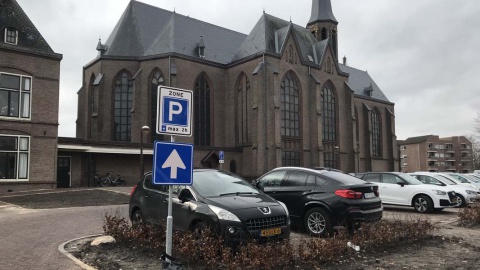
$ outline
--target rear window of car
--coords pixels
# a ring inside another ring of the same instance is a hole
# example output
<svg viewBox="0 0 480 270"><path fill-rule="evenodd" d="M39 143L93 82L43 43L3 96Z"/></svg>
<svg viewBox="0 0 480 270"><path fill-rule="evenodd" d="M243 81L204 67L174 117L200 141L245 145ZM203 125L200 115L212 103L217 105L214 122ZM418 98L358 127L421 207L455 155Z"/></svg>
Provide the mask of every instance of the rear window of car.
<svg viewBox="0 0 480 270"><path fill-rule="evenodd" d="M365 184L365 181L362 180L350 175L339 172L331 171L319 171L319 175L320 173L323 178L334 180L342 184L350 185L357 184Z"/></svg>

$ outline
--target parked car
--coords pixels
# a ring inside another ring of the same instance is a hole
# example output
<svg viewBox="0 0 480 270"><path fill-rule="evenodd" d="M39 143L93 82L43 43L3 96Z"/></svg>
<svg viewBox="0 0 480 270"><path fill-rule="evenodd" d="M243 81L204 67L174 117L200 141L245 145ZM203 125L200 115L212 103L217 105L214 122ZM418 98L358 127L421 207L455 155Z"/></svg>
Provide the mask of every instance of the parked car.
<svg viewBox="0 0 480 270"><path fill-rule="evenodd" d="M468 181L468 180L455 177L449 173L439 173L437 172L433 174L435 174L443 176L457 183L458 184L466 186L473 189L477 191L478 194L479 190L475 185L474 185Z"/></svg>
<svg viewBox="0 0 480 270"><path fill-rule="evenodd" d="M471 188L466 186L460 185L453 181L447 178L440 175L427 172L417 172L415 173L410 173L410 175L415 177L423 183L432 185L445 186L454 191L457 198L456 202L453 200L451 201L455 203L455 207L464 207L472 203L476 200L477 196L477 192Z"/></svg>
<svg viewBox="0 0 480 270"><path fill-rule="evenodd" d="M377 184L379 187L380 198L384 204L398 205L403 206L412 206L418 212L423 213L432 212L434 209L439 211L446 207L452 207L456 204L451 202L456 200L455 192L451 189L439 186L432 187L434 186L424 184L415 178L407 174L398 172L370 172L366 173L359 173L355 176L364 180Z"/></svg>
<svg viewBox="0 0 480 270"><path fill-rule="evenodd" d="M468 176L457 173L445 173L448 175L462 182L463 183L469 183L476 187L476 190L479 190L480 186L480 182L476 181L476 180L471 178Z"/></svg>
<svg viewBox="0 0 480 270"><path fill-rule="evenodd" d="M173 186L172 212L174 229L182 231L191 231L200 234L208 226L213 229L217 234L222 235L229 241L238 242L248 239L257 239L261 240L273 237L282 238L288 238L290 233L290 222L287 207L282 203L259 191L239 176L229 172L211 169L194 169L193 174L193 186ZM132 192L129 205L129 213L132 223L160 223L167 218L168 208L168 185L152 185L152 173L148 171L138 183Z"/></svg>
<svg viewBox="0 0 480 270"><path fill-rule="evenodd" d="M383 208L378 193L378 188L376 184L367 183L349 175L331 170L319 170L297 167L281 167L272 170L253 182L256 187L279 201L283 202L287 207L293 224L302 225L310 235L323 236L332 232L334 225L343 225L351 229L358 223L364 221L377 221L382 218Z"/></svg>

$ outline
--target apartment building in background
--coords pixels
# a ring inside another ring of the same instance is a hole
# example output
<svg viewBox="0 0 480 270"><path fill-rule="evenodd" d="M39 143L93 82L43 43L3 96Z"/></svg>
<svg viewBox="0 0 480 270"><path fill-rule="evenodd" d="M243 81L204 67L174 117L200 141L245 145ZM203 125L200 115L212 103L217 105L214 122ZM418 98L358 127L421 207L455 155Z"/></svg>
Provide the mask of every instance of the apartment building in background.
<svg viewBox="0 0 480 270"><path fill-rule="evenodd" d="M474 171L473 160L472 143L464 136L457 136L441 138L437 135L425 135L427 136L411 137L403 141L398 140L400 159L400 171L409 173L418 171L439 172L448 172L469 173Z"/></svg>

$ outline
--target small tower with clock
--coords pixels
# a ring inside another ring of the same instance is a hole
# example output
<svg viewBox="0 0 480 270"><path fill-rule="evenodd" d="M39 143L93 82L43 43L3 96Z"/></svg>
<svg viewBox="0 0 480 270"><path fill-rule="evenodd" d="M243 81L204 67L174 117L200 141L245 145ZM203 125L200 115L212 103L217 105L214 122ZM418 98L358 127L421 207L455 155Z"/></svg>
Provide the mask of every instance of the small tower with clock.
<svg viewBox="0 0 480 270"><path fill-rule="evenodd" d="M335 54L336 59L338 60L338 32L337 28L338 22L334 16L332 11L331 0L312 0L312 6L311 17L307 25L307 27L312 33L319 42L328 38L333 50Z"/></svg>

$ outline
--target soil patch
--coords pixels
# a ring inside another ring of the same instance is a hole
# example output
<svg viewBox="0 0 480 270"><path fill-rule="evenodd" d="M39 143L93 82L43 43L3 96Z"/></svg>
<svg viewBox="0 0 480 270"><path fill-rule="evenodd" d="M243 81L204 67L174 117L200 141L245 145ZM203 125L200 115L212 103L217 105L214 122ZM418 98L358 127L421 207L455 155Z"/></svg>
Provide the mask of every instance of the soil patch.
<svg viewBox="0 0 480 270"><path fill-rule="evenodd" d="M446 269L477 269L480 262L480 247L458 237L441 235L441 230L435 233L436 235L422 239L400 242L386 246L381 249L369 250L362 250L352 257L338 264L331 265L318 265L318 269L334 270L387 269L391 270L404 269L425 269L429 270ZM89 246L92 239L83 239L69 244L65 247L67 251L87 264L102 270L119 269L125 270L142 269L148 270L152 269L162 269L160 254L155 254L137 247L126 246L118 243L106 244L96 247ZM451 236L457 230L465 229L457 226L450 226L448 230ZM201 269L194 265L184 266L184 269ZM479 238L475 239L470 238L469 240L478 242ZM299 266L294 269L306 269Z"/></svg>
<svg viewBox="0 0 480 270"><path fill-rule="evenodd" d="M65 208L70 207L102 206L107 205L128 204L129 200L129 195L111 191L98 189L100 190L83 190L63 192L55 192L36 194L22 194L0 197L0 202L3 202L16 205L24 208L35 209Z"/></svg>

